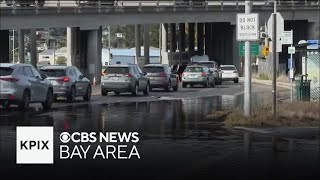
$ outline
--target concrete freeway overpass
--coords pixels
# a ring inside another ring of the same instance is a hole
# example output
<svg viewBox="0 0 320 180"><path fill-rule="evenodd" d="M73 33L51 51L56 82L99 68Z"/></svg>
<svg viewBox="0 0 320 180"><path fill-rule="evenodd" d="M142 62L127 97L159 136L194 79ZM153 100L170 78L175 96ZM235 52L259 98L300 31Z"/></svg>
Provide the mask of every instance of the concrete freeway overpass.
<svg viewBox="0 0 320 180"><path fill-rule="evenodd" d="M61 6L54 6L50 4L42 8L34 7L2 7L0 12L1 20L0 22L1 36L4 37L8 36L8 29L28 29L41 28L68 27L68 37L69 63L77 66L88 74L92 80L94 76L99 83L101 64L101 26L112 25L121 25L136 24L136 48L142 44L138 40L143 34L144 40L143 45L149 48L148 24L162 23L162 55L164 63L174 64L184 59L189 59L191 55L197 54L199 55L208 54L212 59L216 59L222 64L234 64L240 69L239 50L239 44L236 40L235 34L236 14L244 12L244 8L243 3L234 1L232 2L221 3L208 3L203 6L174 6L170 4L157 4L153 2L149 4L143 4L125 3L120 6L101 6L97 7L68 5ZM313 5L279 5L278 9L286 21L285 26L287 30L294 29L295 33L295 41L302 39L313 39L317 37L316 30L320 20L320 3ZM263 2L254 3L253 12L259 13L261 26L266 22L273 11L272 3L267 3ZM3 62L7 56L7 48L2 48L0 53ZM148 48L145 48L145 60L148 61ZM7 47L7 41L2 41L1 46ZM137 48L137 57L140 57L140 49ZM141 25L144 25L144 31L141 35ZM36 59L36 55L33 55L31 59ZM186 26L188 26L188 31L186 36ZM35 50L30 54L37 54ZM188 38L188 44L184 41ZM195 43L195 34L197 40ZM196 51L194 47L198 47Z"/></svg>

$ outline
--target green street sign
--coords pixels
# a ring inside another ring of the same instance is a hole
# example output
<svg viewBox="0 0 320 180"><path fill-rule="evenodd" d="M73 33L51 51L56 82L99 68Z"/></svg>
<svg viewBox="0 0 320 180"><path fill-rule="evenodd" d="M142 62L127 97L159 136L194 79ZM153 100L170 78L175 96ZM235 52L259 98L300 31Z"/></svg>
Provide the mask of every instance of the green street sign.
<svg viewBox="0 0 320 180"><path fill-rule="evenodd" d="M251 56L258 56L259 54L259 45L257 44L251 44ZM244 56L245 46L244 44L240 44L239 49L240 56Z"/></svg>

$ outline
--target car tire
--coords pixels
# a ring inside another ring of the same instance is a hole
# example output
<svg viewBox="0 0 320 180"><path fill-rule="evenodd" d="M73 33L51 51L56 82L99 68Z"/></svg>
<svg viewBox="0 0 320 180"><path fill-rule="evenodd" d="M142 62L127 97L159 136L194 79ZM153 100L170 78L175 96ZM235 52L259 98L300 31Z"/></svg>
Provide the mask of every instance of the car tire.
<svg viewBox="0 0 320 180"><path fill-rule="evenodd" d="M233 81L235 82L233 83L238 83L239 81L239 79L237 79Z"/></svg>
<svg viewBox="0 0 320 180"><path fill-rule="evenodd" d="M183 88L186 88L187 86L187 84L183 82L182 85Z"/></svg>
<svg viewBox="0 0 320 180"><path fill-rule="evenodd" d="M205 84L204 85L205 89L206 88L210 87L210 84L208 79L207 79Z"/></svg>
<svg viewBox="0 0 320 180"><path fill-rule="evenodd" d="M27 110L29 107L30 100L30 96L29 92L25 90L23 94L22 101L20 101L20 103L18 105L18 109L21 110Z"/></svg>
<svg viewBox="0 0 320 180"><path fill-rule="evenodd" d="M214 88L216 83L214 82L216 82L215 79L214 79L210 86L210 87Z"/></svg>
<svg viewBox="0 0 320 180"><path fill-rule="evenodd" d="M42 102L43 109L46 111L51 109L54 99L53 94L53 92L50 88L47 93L47 96L45 102Z"/></svg>
<svg viewBox="0 0 320 180"><path fill-rule="evenodd" d="M179 85L177 80L176 85L177 86L173 87L173 91L176 91L174 92L178 91Z"/></svg>
<svg viewBox="0 0 320 180"><path fill-rule="evenodd" d="M144 96L148 96L150 91L150 85L148 82L145 89L143 92Z"/></svg>
<svg viewBox="0 0 320 180"><path fill-rule="evenodd" d="M107 96L108 95L108 91L104 90L106 89L101 89L101 95L103 96Z"/></svg>
<svg viewBox="0 0 320 180"><path fill-rule="evenodd" d="M167 85L167 87L165 87L165 91L168 92L172 91L171 90L171 81L169 81Z"/></svg>
<svg viewBox="0 0 320 180"><path fill-rule="evenodd" d="M90 101L91 97L92 91L91 85L90 84L87 88L86 93L83 97L84 101Z"/></svg>
<svg viewBox="0 0 320 180"><path fill-rule="evenodd" d="M139 85L137 84L134 85L136 86L132 89L132 93L131 91L132 96L137 96L138 94L139 89Z"/></svg>
<svg viewBox="0 0 320 180"><path fill-rule="evenodd" d="M75 101L76 93L75 87L73 86L72 85L71 90L68 95L67 100L70 104L71 103Z"/></svg>
<svg viewBox="0 0 320 180"><path fill-rule="evenodd" d="M114 91L115 95L120 95L120 92L115 92Z"/></svg>

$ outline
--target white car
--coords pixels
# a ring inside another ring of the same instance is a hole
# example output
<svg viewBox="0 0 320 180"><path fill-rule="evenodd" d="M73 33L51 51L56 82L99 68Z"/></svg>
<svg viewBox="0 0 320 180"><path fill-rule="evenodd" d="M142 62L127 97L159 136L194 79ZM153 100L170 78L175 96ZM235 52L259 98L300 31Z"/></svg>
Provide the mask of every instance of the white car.
<svg viewBox="0 0 320 180"><path fill-rule="evenodd" d="M235 66L233 65L221 65L220 67L222 75L222 81L234 81L234 83L238 83L239 81L239 74Z"/></svg>

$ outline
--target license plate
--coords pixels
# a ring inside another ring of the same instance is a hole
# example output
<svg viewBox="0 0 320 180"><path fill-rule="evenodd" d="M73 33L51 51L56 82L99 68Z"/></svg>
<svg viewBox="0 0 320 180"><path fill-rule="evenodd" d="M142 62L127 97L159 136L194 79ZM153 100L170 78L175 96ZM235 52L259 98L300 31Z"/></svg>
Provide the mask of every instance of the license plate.
<svg viewBox="0 0 320 180"><path fill-rule="evenodd" d="M119 80L119 78L118 77L114 77L111 79L115 80Z"/></svg>
<svg viewBox="0 0 320 180"><path fill-rule="evenodd" d="M150 77L150 79L154 79L154 77Z"/></svg>
<svg viewBox="0 0 320 180"><path fill-rule="evenodd" d="M189 75L189 78L197 78L197 75Z"/></svg>
<svg viewBox="0 0 320 180"><path fill-rule="evenodd" d="M52 80L51 83L53 85L58 85L58 83L54 80Z"/></svg>

